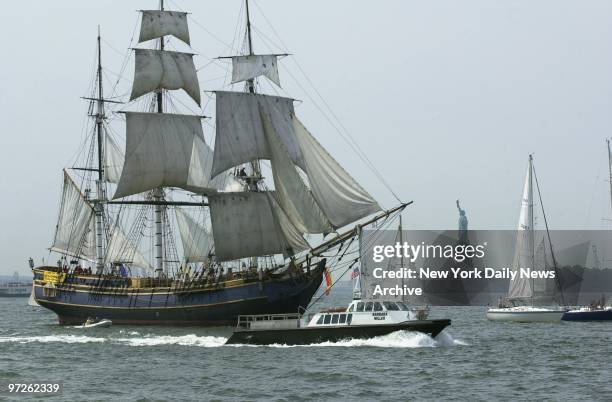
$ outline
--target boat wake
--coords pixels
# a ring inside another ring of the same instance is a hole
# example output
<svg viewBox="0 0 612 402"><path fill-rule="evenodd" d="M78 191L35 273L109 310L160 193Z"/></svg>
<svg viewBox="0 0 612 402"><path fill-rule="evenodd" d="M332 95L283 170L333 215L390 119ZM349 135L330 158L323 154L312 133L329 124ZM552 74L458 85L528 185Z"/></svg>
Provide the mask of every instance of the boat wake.
<svg viewBox="0 0 612 402"><path fill-rule="evenodd" d="M336 342L324 342L316 344L304 345L293 345L273 344L265 347L288 348L311 347L368 347L391 348L420 348L431 347L429 348L459 346L468 344L460 340L453 338L448 332L444 332L433 338L420 332L398 331L390 334L369 339L349 339ZM238 345L227 345L230 346L255 346L253 345Z"/></svg>
<svg viewBox="0 0 612 402"><path fill-rule="evenodd" d="M138 347L146 347L168 345L211 348L224 346L227 338L219 336L199 336L192 334L177 336L159 336L147 334L143 336L135 331L127 332L120 331L120 335L135 335L117 338L111 337L97 337L82 335L57 335L35 336L6 336L0 337L0 343L19 343L23 344L34 343L64 343L68 344L105 343ZM325 342L317 344L291 346L287 345L277 344L262 346L238 344L227 346L236 347L265 347L284 348L307 347L365 347L398 348L450 347L468 344L460 340L454 338L449 333L443 332L434 339L422 333L403 331L399 331L387 335L368 339L351 339L335 342Z"/></svg>
<svg viewBox="0 0 612 402"><path fill-rule="evenodd" d="M132 346L148 346L171 345L187 346L208 347L216 347L223 346L227 339L223 337L209 336L198 336L194 334L179 336L160 336L148 335L136 337L124 337L120 338L106 337L95 337L83 335L58 335L36 336L10 336L0 337L0 343L19 343L23 344L32 343L64 343L68 344L99 343L105 343ZM138 335L138 332L133 331L128 335Z"/></svg>
<svg viewBox="0 0 612 402"><path fill-rule="evenodd" d="M107 338L86 336L84 335L47 335L45 336L14 336L0 337L0 343L31 343L35 342L44 343L67 343L71 344L76 343L102 343L108 340Z"/></svg>

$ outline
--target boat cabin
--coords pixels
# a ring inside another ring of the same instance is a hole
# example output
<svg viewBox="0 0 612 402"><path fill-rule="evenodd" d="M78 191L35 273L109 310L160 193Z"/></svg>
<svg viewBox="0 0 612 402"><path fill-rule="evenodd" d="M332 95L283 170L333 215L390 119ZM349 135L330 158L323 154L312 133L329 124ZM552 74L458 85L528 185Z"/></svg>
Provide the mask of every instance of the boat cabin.
<svg viewBox="0 0 612 402"><path fill-rule="evenodd" d="M425 308L410 308L401 302L372 300L353 300L346 309L332 309L324 310L314 315L308 324L308 327L347 325L394 324L410 320L421 320L427 318L428 310Z"/></svg>

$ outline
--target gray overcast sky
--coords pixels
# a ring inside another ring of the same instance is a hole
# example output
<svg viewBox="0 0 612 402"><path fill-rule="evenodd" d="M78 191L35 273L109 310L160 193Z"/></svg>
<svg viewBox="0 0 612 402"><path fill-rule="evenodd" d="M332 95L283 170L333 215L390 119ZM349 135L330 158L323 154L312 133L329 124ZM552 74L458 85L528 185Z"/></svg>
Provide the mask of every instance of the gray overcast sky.
<svg viewBox="0 0 612 402"><path fill-rule="evenodd" d="M311 0L307 1L253 0L252 14L256 52L285 50L265 43L278 42L262 11L328 104L403 200L416 200L404 215L406 228L437 229L456 228L455 198L461 198L473 229L515 228L528 153L533 152L552 229L600 229L608 225L601 218L610 216L604 137L612 135L612 1L501 1ZM119 71L139 16L134 10L157 8L157 1L37 1L27 0L3 3L0 29L5 57L0 65L0 106L2 207L0 211L2 272L27 271L26 260L30 255L40 262L52 240L61 188L61 169L71 164L82 140L87 104L78 98L87 94L94 66L96 26L101 24L105 43L103 59L110 79ZM207 65L211 57L229 54L242 0L166 0L168 10L180 8L192 12L190 23L193 48L197 54L202 88L221 89L223 72L216 64ZM394 198L354 154L292 77L314 94L293 60L283 59L280 78L287 94L305 101L296 110L309 129L352 174L385 206L392 206ZM128 90L132 68L130 64L121 84L122 94Z"/></svg>

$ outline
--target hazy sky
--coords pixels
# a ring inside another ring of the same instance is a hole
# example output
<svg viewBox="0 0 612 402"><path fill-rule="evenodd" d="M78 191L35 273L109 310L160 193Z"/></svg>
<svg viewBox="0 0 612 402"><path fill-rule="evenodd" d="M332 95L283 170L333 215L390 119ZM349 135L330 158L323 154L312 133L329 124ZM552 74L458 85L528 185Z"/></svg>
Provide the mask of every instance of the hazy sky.
<svg viewBox="0 0 612 402"><path fill-rule="evenodd" d="M287 51L295 55L280 62L284 93L304 101L295 110L313 134L386 207L394 205L394 198L349 147L316 106L325 107L316 90L402 199L416 201L404 214L406 228L435 229L456 228L455 198L460 198L468 214L471 229L510 229L515 228L528 153L533 152L551 228L558 229L599 229L611 225L601 219L610 216L605 138L612 133L612 1L501 1L311 0L307 1L253 0L252 14L256 52ZM96 25L101 24L107 92L117 79L139 17L136 10L157 8L157 1L24 1L3 3L1 31L4 56L0 65L0 103L2 207L0 213L2 225L0 249L3 260L0 272L27 271L27 257L45 258L54 233L62 181L61 169L72 164L85 134L87 105L78 97L87 95L95 63ZM189 10L192 44L203 89L223 89L223 62L209 63L210 58L229 54L243 0L166 0L166 8ZM132 57L116 93L127 93L133 69ZM314 85L316 92L297 66L296 61ZM205 126L207 138L212 138L212 128Z"/></svg>

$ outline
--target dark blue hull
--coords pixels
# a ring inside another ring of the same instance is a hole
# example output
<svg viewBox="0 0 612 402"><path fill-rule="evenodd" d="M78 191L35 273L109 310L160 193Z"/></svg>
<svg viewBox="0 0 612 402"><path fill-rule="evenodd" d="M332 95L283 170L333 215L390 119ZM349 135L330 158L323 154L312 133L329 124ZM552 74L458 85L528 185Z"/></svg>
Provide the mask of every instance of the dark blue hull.
<svg viewBox="0 0 612 402"><path fill-rule="evenodd" d="M569 311L564 314L562 318L563 321L612 321L612 309L608 309L604 310L578 311Z"/></svg>
<svg viewBox="0 0 612 402"><path fill-rule="evenodd" d="M153 325L186 325L209 326L236 325L238 315L296 313L299 308L306 308L322 281L322 268L319 267L309 272L273 276L263 280L252 279L246 280L236 280L211 284L194 283L181 287L160 287L136 288L130 285L129 279L123 278L107 279L103 281L94 276L68 277L51 287L44 280L44 271L35 271L35 299L40 305L53 311L58 315L60 324L81 324L88 316L110 319L116 324Z"/></svg>

